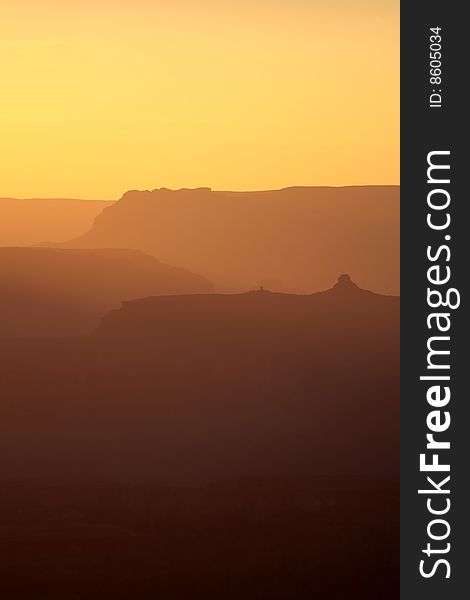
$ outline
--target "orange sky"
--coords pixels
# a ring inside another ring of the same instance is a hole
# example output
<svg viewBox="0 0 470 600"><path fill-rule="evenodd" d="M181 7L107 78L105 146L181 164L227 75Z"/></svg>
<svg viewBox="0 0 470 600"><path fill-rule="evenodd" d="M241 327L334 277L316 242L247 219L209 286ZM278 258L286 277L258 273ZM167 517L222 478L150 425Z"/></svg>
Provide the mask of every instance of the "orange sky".
<svg viewBox="0 0 470 600"><path fill-rule="evenodd" d="M74 2L54 0L1 1L0 42L1 98L0 102L1 158L0 196L61 196L92 198L118 198L127 189L138 188L211 186L216 189L258 189L302 185L399 183L399 0L82 0Z"/></svg>

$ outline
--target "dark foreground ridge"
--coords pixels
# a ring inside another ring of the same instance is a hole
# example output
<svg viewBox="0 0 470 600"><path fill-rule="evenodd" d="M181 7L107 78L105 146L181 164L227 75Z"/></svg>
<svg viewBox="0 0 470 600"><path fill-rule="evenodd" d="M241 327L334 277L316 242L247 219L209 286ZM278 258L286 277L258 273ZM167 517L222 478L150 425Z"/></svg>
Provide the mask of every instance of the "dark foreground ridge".
<svg viewBox="0 0 470 600"><path fill-rule="evenodd" d="M0 504L0 583L4 598L54 600L156 600L286 600L296 598L395 600L398 596L399 300L361 290L344 275L332 289L306 297L259 290L244 294L153 297L127 302L107 315L94 333L79 339L0 341L0 374L4 393L0 421Z"/></svg>
<svg viewBox="0 0 470 600"><path fill-rule="evenodd" d="M285 600L309 598L340 600L360 598L367 600L395 600L399 597L398 580L398 483L342 478L319 479L252 478L192 485L142 484L56 481L40 482L22 481L0 482L0 514L2 533L0 541L0 589L7 600L71 600L75 599L94 600Z"/></svg>
<svg viewBox="0 0 470 600"><path fill-rule="evenodd" d="M2 425L14 456L23 457L17 465L0 457L4 473L52 476L65 472L99 477L176 479L240 475L336 473L379 474L396 472L398 440L398 387L399 299L366 292L342 277L337 285L328 291L307 296L272 293L263 290L237 295L200 295L151 297L124 303L121 309L109 312L93 335L75 339L5 342L0 345L4 387L7 392Z"/></svg>

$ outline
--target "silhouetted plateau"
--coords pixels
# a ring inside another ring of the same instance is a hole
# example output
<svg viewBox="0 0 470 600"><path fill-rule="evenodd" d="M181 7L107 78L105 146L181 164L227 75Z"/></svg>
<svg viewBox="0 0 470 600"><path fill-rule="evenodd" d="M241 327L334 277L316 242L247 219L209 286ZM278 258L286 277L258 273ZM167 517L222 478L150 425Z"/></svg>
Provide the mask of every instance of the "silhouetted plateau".
<svg viewBox="0 0 470 600"><path fill-rule="evenodd" d="M241 476L334 474L377 475L398 473L398 388L399 298L376 295L341 279L334 289L308 297L259 291L238 295L207 295L151 297L123 303L122 308L108 313L94 334L77 339L4 342L0 345L2 385L9 392L2 406L0 466L10 476L59 476L65 473L76 476L177 480Z"/></svg>
<svg viewBox="0 0 470 600"><path fill-rule="evenodd" d="M312 295L288 295L259 290L237 295L210 294L150 297L124 302L121 308L107 313L94 333L74 339L0 340L0 374L4 393L0 417L0 525L0 584L7 598L53 600L155 600L285 600L295 598L394 600L398 597L399 300L360 289L344 274L332 289Z"/></svg>
<svg viewBox="0 0 470 600"><path fill-rule="evenodd" d="M61 199L28 199L0 198L0 246L22 246L33 245L49 241L54 242L61 242L81 234L92 226L94 218L106 207L112 202L89 200Z"/></svg>
<svg viewBox="0 0 470 600"><path fill-rule="evenodd" d="M101 316L106 312L119 306L123 300L141 297L146 295L206 293L211 291L212 287L205 279L186 270L165 265L140 251L108 249L90 250L68 250L44 248L20 248L0 248L0 337L33 337L66 336L88 333L98 326Z"/></svg>
<svg viewBox="0 0 470 600"><path fill-rule="evenodd" d="M164 188L152 191L132 191L125 193L121 199L104 209L88 232L68 243L66 247L125 247L141 249L166 263L183 266L203 275L213 282L218 291L241 291L265 281L279 280L278 291L310 292L325 288L337 273L346 270L363 287L387 294L399 294L399 186L359 186L354 187L295 187L274 191L246 192L215 192L207 188L172 191Z"/></svg>

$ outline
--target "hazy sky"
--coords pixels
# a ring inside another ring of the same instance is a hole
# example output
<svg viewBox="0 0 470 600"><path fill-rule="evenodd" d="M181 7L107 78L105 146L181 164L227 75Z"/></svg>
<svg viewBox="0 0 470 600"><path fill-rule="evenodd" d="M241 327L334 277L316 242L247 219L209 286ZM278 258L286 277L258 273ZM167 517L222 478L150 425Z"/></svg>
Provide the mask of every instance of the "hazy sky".
<svg viewBox="0 0 470 600"><path fill-rule="evenodd" d="M0 121L1 141L0 196L67 196L112 199L131 188L211 186L215 189L258 189L302 185L399 183L399 0L0 0Z"/></svg>

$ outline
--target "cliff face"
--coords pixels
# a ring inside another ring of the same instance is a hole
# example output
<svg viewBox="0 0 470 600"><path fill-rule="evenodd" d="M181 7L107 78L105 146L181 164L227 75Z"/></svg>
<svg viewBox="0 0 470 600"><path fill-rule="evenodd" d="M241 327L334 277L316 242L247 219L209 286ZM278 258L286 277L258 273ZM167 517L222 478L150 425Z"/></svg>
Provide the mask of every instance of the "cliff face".
<svg viewBox="0 0 470 600"><path fill-rule="evenodd" d="M170 264L182 265L209 278L219 291L241 291L267 281L275 282L276 290L307 293L325 288L338 272L347 271L363 287L387 294L399 294L399 188L395 186L359 186L339 188L310 187L258 192L214 192L207 188L173 191L165 189L127 192L119 201L108 207L97 217L90 231L68 243L67 247L127 247L141 249Z"/></svg>

